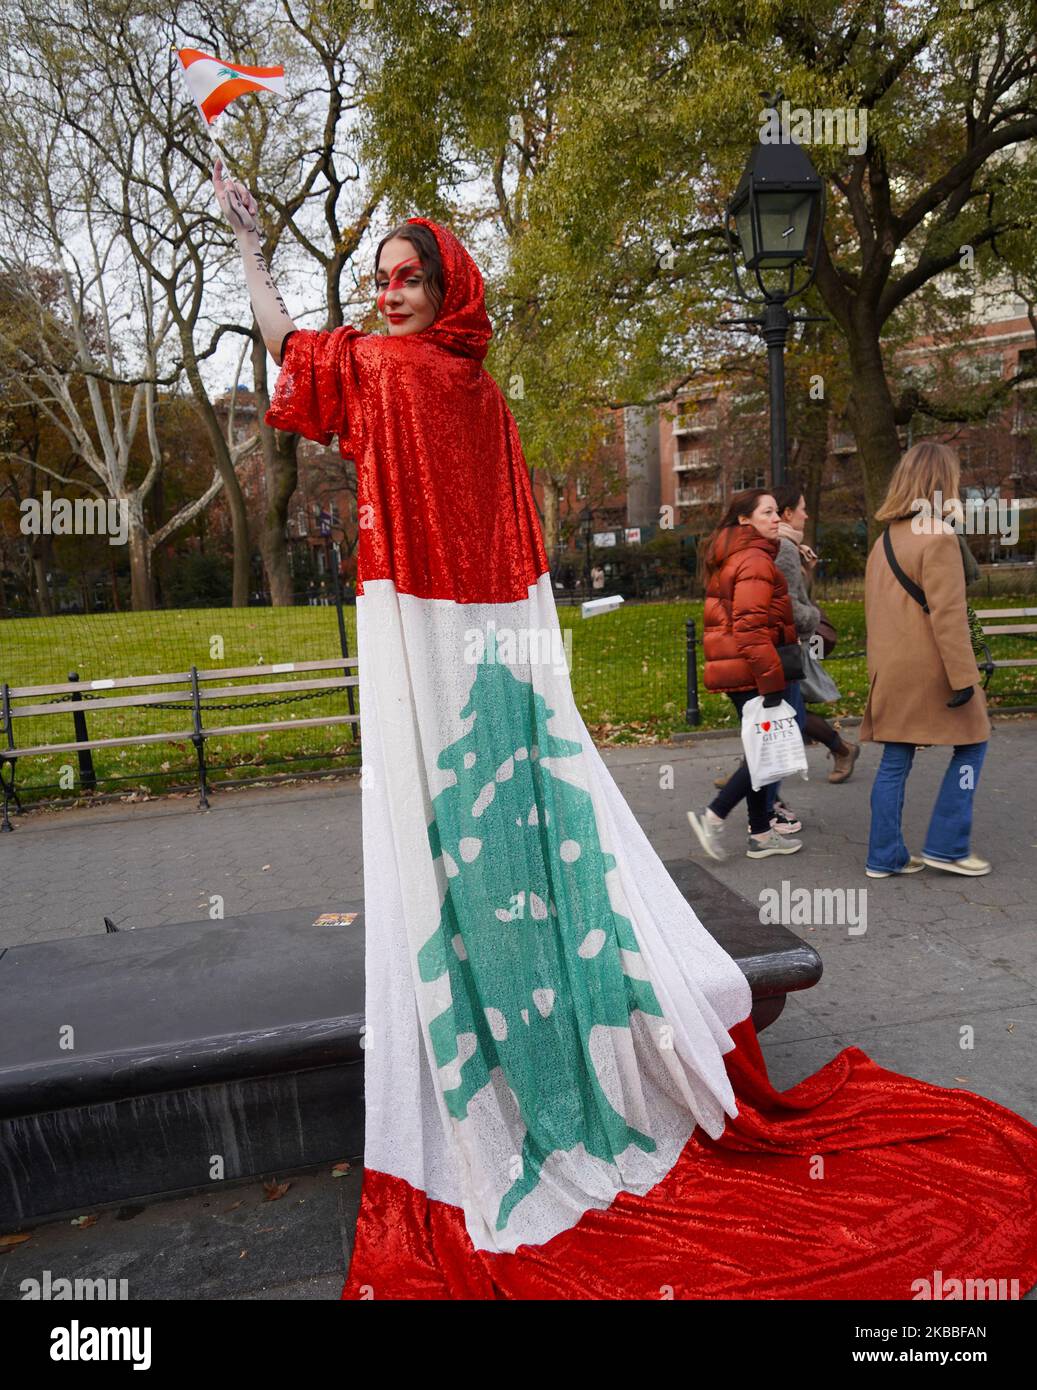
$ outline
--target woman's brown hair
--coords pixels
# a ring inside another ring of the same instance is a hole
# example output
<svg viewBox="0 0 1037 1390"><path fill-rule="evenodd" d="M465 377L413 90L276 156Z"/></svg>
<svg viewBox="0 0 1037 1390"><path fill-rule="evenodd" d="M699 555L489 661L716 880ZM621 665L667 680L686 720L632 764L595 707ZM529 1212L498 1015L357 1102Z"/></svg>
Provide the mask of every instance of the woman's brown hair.
<svg viewBox="0 0 1037 1390"><path fill-rule="evenodd" d="M763 497L773 497L773 492L766 488L755 488L736 493L731 497L728 507L716 528L710 536L704 551L704 572L707 580L719 566L723 558L718 552L718 545L726 531L739 526L739 518L746 518L750 517Z"/></svg>
<svg viewBox="0 0 1037 1390"><path fill-rule="evenodd" d="M417 253L423 269L426 293L437 314L441 309L445 293L445 280L439 247L433 232L421 223L402 222L382 237L376 249L374 261L374 270L376 282L382 248L388 240L399 238L409 241Z"/></svg>
<svg viewBox="0 0 1037 1390"><path fill-rule="evenodd" d="M805 499L804 489L793 479L778 486L773 492L779 517L783 517L786 510L795 511L801 498Z"/></svg>

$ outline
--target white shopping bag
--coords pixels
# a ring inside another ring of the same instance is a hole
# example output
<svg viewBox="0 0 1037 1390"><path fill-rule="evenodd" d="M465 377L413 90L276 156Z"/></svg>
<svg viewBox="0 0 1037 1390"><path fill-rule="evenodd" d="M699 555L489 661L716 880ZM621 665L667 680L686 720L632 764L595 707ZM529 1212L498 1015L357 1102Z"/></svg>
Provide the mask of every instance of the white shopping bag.
<svg viewBox="0 0 1037 1390"><path fill-rule="evenodd" d="M808 767L804 745L793 708L784 700L777 706L765 708L762 695L746 701L742 711L742 741L753 790L778 781L797 771L806 779Z"/></svg>

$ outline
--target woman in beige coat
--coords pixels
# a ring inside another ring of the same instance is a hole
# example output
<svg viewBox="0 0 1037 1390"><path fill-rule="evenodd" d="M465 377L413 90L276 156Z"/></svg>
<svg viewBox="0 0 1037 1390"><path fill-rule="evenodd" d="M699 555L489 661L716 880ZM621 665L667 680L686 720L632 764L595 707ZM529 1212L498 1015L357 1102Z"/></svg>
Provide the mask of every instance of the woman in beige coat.
<svg viewBox="0 0 1037 1390"><path fill-rule="evenodd" d="M871 792L871 821L866 871L872 878L915 872L926 866L972 876L989 873L990 863L970 854L973 799L991 729L972 647L966 609L965 576L959 539L943 515L958 501L959 463L951 447L926 440L906 451L895 471L875 519L886 524L895 562L909 585L917 586L929 612L897 577L881 535L871 550L866 568L865 597L869 694L860 730L860 740L881 742L885 749ZM904 793L916 746L949 745L954 750L932 813L921 858L908 854L901 828Z"/></svg>

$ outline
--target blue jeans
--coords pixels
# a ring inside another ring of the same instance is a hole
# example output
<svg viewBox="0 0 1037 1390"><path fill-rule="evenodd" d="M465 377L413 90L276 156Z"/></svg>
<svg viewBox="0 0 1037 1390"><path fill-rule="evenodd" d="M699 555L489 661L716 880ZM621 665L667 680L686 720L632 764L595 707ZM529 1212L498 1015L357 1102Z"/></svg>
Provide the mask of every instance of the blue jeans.
<svg viewBox="0 0 1037 1390"><path fill-rule="evenodd" d="M922 854L931 858L952 861L969 856L974 793L988 745L984 742L955 747L932 812ZM883 744L883 755L871 791L871 819L866 868L895 873L906 865L910 857L903 838L901 826L906 783L913 763L915 748L912 744L889 742Z"/></svg>

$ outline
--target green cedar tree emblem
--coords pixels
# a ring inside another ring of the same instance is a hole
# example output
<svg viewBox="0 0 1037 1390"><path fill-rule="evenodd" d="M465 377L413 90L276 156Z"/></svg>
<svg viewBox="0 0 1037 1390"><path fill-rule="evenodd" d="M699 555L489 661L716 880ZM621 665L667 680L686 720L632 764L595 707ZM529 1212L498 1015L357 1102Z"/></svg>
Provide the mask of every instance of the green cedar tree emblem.
<svg viewBox="0 0 1037 1390"><path fill-rule="evenodd" d="M605 875L616 863L600 846L591 798L585 790L553 774L542 760L579 756L581 744L551 735L546 726L553 714L544 698L497 659L492 641L460 714L472 727L439 754L438 768L454 772L457 781L435 796L429 835L433 856L442 854L448 883L438 928L418 952L420 978L427 983L449 974L450 1003L430 1024L431 1039L449 1113L459 1120L498 1067L516 1098L526 1131L516 1177L501 1201L496 1226L503 1230L515 1205L537 1185L544 1160L554 1151L569 1151L582 1143L588 1153L607 1162L632 1143L648 1153L656 1148L653 1138L628 1125L604 1095L591 1059L588 1036L596 1025L629 1029L631 1011L663 1016L651 983L625 974L620 951L640 952L631 923L610 904Z"/></svg>

